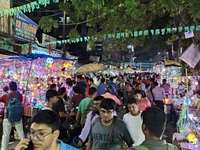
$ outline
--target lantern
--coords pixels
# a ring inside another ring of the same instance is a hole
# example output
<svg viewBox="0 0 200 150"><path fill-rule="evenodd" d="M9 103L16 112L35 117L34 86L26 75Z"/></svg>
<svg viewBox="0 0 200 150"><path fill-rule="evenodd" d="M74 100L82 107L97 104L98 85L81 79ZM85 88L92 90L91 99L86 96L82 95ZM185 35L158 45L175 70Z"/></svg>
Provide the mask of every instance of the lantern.
<svg viewBox="0 0 200 150"><path fill-rule="evenodd" d="M167 98L164 99L164 104L167 105L171 105L172 101L171 103L171 99Z"/></svg>

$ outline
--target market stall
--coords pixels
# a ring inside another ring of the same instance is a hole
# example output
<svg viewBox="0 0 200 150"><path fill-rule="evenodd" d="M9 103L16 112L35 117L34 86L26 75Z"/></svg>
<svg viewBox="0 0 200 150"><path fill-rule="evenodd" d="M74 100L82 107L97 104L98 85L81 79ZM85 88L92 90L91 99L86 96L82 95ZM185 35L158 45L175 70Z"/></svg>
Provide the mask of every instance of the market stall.
<svg viewBox="0 0 200 150"><path fill-rule="evenodd" d="M71 76L73 73L74 69L74 65L77 61L75 59L71 59L56 57L40 54L30 54L30 53L24 57L11 57L7 59L1 59L0 69L3 71L0 74L1 79L0 86L1 89L11 81L16 81L18 84L18 90L23 94L24 114L28 116L32 116L33 112L33 108L42 108L45 102L45 93L49 85L49 84L53 83L64 82L66 77Z"/></svg>
<svg viewBox="0 0 200 150"><path fill-rule="evenodd" d="M177 132L173 134L173 140L172 138L173 143L177 145L181 150L189 150L187 149L194 150L198 150L200 149L200 145L199 143L200 139L199 134L200 136L200 129L199 122L200 118L199 115L196 114L196 109L192 106L188 108L187 109L186 100L185 98L183 101L176 100L175 108L173 108L177 111L175 111L179 119L178 118L177 127ZM189 102L190 104L190 101Z"/></svg>
<svg viewBox="0 0 200 150"><path fill-rule="evenodd" d="M182 96L177 91L177 95L173 95L172 100L172 112L171 120L176 123L177 131L177 133L174 133L173 138L174 144L175 144L182 150L189 150L187 149L195 150L199 150L200 148L200 143L199 145L200 137L200 130L199 121L200 117L196 113L196 103L194 100L194 93L197 89L198 86L199 76L185 76L187 77L182 77L181 81L189 84L188 89L186 90L186 85L184 90L189 92Z"/></svg>

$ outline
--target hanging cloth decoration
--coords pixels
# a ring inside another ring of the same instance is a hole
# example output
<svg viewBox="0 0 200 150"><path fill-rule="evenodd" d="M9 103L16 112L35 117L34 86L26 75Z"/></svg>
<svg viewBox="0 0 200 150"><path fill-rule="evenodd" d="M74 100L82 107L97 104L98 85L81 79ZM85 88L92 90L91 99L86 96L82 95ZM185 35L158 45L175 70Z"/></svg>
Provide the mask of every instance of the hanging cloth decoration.
<svg viewBox="0 0 200 150"><path fill-rule="evenodd" d="M52 45L50 44L49 43L48 48L49 54L52 54L53 50L52 49Z"/></svg>

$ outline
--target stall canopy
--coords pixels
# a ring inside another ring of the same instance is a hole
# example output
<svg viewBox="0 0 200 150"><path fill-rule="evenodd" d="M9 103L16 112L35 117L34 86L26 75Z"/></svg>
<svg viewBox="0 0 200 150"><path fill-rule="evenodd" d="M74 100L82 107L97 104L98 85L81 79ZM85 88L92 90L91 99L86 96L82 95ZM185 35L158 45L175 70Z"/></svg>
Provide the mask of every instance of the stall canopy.
<svg viewBox="0 0 200 150"><path fill-rule="evenodd" d="M18 59L24 61L28 59L23 55L16 52L13 52L2 49L0 49L0 61L4 61L6 59Z"/></svg>
<svg viewBox="0 0 200 150"><path fill-rule="evenodd" d="M179 62L178 62L171 60L165 60L164 63L165 66L174 66L181 67L181 63Z"/></svg>

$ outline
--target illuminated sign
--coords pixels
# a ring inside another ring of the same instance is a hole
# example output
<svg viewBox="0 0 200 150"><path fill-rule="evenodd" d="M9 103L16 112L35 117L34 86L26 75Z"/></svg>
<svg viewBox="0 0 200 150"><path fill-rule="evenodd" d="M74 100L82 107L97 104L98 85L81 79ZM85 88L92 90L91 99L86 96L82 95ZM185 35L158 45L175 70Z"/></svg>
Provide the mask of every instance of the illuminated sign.
<svg viewBox="0 0 200 150"><path fill-rule="evenodd" d="M56 57L62 57L63 53L64 52L58 51L53 50L51 54L49 54L49 50L45 48L33 46L32 49L32 53L35 54L41 54L50 55Z"/></svg>
<svg viewBox="0 0 200 150"><path fill-rule="evenodd" d="M33 21L25 15L22 13L18 13L16 16L16 18L14 28L14 37L22 41L29 42L34 42L35 40L36 32L37 34L38 25Z"/></svg>

